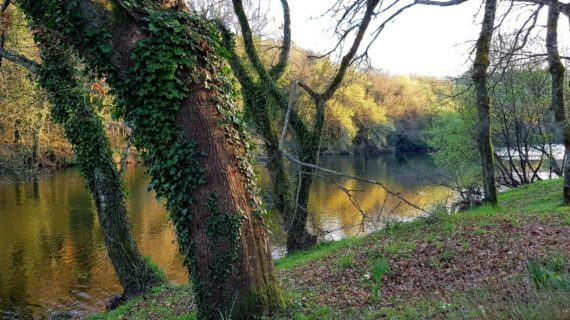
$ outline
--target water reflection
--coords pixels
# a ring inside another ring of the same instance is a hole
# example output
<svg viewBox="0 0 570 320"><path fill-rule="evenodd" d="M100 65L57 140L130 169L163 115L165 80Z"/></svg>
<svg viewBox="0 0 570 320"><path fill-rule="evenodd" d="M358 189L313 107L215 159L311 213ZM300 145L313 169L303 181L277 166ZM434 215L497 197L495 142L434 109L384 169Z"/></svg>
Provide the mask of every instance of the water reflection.
<svg viewBox="0 0 570 320"><path fill-rule="evenodd" d="M81 177L75 169L56 172L27 183L0 184L0 319L5 311L26 309L38 314L45 314L57 310L76 310L86 313L104 309L104 298L120 290L111 265L107 257L97 218ZM125 182L132 231L143 254L151 256L154 261L163 268L171 280L176 283L185 283L188 277L178 254L174 236L162 203L156 201L153 193L147 190L148 179L145 175L144 166L133 166L126 171ZM412 201L425 205L448 196L447 191L410 178L409 172L430 166L430 160L419 156L404 160L391 157L368 157L327 156L322 159L321 164L329 168L379 180ZM349 227L362 221L362 216L350 203L343 192L329 182L316 178L310 198L309 211L317 213L312 220L316 229L339 229L327 235L329 239L359 233L359 227ZM364 190L355 193L355 197L366 212L378 211L386 196L385 190L347 179L338 179L337 183L354 190ZM418 213L390 198L385 201L384 209L401 218L410 217ZM273 253L282 253L279 244L284 242L284 235L275 217L269 216L270 228L275 249ZM262 184L267 184L267 178L260 168Z"/></svg>
<svg viewBox="0 0 570 320"><path fill-rule="evenodd" d="M375 230L381 227L386 219L396 219L407 220L417 216L422 213L404 203L396 197L388 195L385 189L368 183L342 177L335 179L336 183L353 192L354 198L366 215L365 217L349 200L345 192L325 179L316 179L312 188L309 203L309 211L313 212L312 220L317 230L336 230L325 237L329 239L335 239ZM428 156L415 156L407 158L400 158L392 156L375 157L353 156L329 156L321 160L322 166L353 175L379 181L392 191L398 193L406 199L421 207L427 207L436 202L446 200L451 195L447 189L437 186L430 185L431 181L416 178L419 172L425 171L433 167L431 160Z"/></svg>

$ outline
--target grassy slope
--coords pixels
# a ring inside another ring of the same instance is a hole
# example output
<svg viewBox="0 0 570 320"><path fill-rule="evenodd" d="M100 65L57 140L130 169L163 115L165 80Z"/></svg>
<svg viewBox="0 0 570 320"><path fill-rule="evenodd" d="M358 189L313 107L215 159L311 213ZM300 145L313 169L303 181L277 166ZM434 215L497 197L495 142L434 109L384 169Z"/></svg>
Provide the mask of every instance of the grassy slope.
<svg viewBox="0 0 570 320"><path fill-rule="evenodd" d="M441 215L425 220L390 225L387 229L361 238L350 238L339 241L320 244L313 250L284 257L275 262L288 304L281 313L266 317L270 319L464 319L570 319L570 208L560 206L561 181L555 180L538 183L500 194L500 208L482 207L452 216ZM169 287L158 289L146 299L132 302L112 312L99 315L93 319L192 319L196 315L186 313L192 300L189 287Z"/></svg>

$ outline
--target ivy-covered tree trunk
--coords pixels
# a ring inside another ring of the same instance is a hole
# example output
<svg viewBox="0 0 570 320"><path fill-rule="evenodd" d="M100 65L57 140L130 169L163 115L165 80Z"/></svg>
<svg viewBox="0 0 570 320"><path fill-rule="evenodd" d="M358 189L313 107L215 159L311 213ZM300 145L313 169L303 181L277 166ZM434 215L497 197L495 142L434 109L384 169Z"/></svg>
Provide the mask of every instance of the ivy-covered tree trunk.
<svg viewBox="0 0 570 320"><path fill-rule="evenodd" d="M253 316L278 307L281 301L269 247L261 202L252 165L251 146L242 120L234 111L232 86L228 74L229 70L223 62L219 36L211 25L199 17L174 9L164 10L158 6L136 1L117 1L118 5L81 0L63 3L58 0L21 0L22 5L37 25L46 24L67 36L78 51L82 54L92 71L106 77L118 102L123 115L133 126L134 143L141 149L151 178L151 185L159 197L165 198L170 217L175 227L179 246L191 276L200 318L209 319L234 318L249 319Z"/></svg>
<svg viewBox="0 0 570 320"><path fill-rule="evenodd" d="M255 127L264 139L264 144L267 155L267 167L271 180L272 203L281 215L283 222L283 227L287 231L290 225L289 217L295 212L295 205L291 193L291 184L286 169L285 160L279 149L279 141L277 133L273 127L269 113L267 112L270 108L268 99L259 85L255 84L252 88L241 88L245 99L245 111L250 114L254 121Z"/></svg>
<svg viewBox="0 0 570 320"><path fill-rule="evenodd" d="M570 126L567 120L564 98L564 88L565 68L561 61L558 46L558 25L559 17L558 0L553 0L549 6L548 13L546 43L549 67L549 71L551 75L552 88L551 91L551 108L554 120L557 138L561 138L565 148L563 171L564 186L563 187L563 200L564 204L570 204Z"/></svg>
<svg viewBox="0 0 570 320"><path fill-rule="evenodd" d="M112 151L104 130L102 120L96 112L95 108L89 101L77 75L77 63L68 51L58 46L58 40L43 33L37 32L34 37L39 47L43 64L36 73L40 85L48 92L52 105L51 115L64 128L65 136L72 145L81 172L94 201L109 257L113 265L115 271L127 299L144 293L165 281L145 260L138 249L130 229L121 181L112 156Z"/></svg>
<svg viewBox="0 0 570 320"><path fill-rule="evenodd" d="M287 246L289 251L294 251L307 249L315 245L317 237L308 232L306 227L309 214L308 207L310 190L313 180L314 169L310 168L304 168L302 173L299 178L298 185L299 190L297 192L298 196L297 203L299 207L290 218L290 228L287 235ZM300 150L299 157L302 162L313 164L318 164L319 157L325 118L324 114L326 101L318 99L315 102L317 111L315 115L315 121L312 132L308 132L301 130L297 130L297 137L298 145Z"/></svg>
<svg viewBox="0 0 570 320"><path fill-rule="evenodd" d="M491 126L490 113L491 103L487 88L488 76L488 69L490 62L490 45L494 29L494 24L496 8L497 4L496 0L486 0L485 3L484 15L480 35L476 44L476 54L473 69L472 78L474 83L479 124L479 133L477 139L481 159L483 179L485 202L493 205L497 205L497 191L495 175L494 155L491 137Z"/></svg>
<svg viewBox="0 0 570 320"><path fill-rule="evenodd" d="M285 160L280 149L278 135L272 124L270 113L273 104L278 105L284 101L276 101L271 92L274 88L263 80L254 81L247 72L236 52L233 37L225 26L219 25L223 35L225 48L230 52L229 62L237 79L241 85L241 91L244 97L245 113L251 118L257 132L263 137L265 149L267 156L267 168L271 178L272 203L281 216L283 228L287 235L287 251L292 252L302 249L307 249L316 243L316 237L307 232L306 223L308 214L306 210L311 182L311 176L301 175L301 187L299 191L299 202L295 203L296 198L293 198L292 188L285 164ZM281 62L282 66L277 65L273 68L285 68L287 57L282 57ZM297 128L298 135L308 136L308 132L301 128ZM284 1L285 19L288 20L288 7L286 1ZM273 71L271 77L279 78L282 72ZM286 48L281 52L282 56L288 56L288 49ZM301 122L297 121L295 125L299 126Z"/></svg>

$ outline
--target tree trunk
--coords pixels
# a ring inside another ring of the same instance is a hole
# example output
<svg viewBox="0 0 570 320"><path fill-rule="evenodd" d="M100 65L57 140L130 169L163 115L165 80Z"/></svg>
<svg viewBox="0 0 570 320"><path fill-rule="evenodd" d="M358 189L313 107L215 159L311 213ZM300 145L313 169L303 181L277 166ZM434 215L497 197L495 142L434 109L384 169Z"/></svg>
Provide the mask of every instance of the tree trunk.
<svg viewBox="0 0 570 320"><path fill-rule="evenodd" d="M242 92L244 96L246 112L255 117L254 124L255 128L263 138L267 157L267 168L271 178L271 187L273 204L282 217L284 229L287 231L290 224L291 216L295 209L295 205L291 195L291 186L286 168L284 159L279 149L279 142L277 134L272 128L270 116L268 112L270 108L267 95L263 93L263 88L258 84L253 84L248 88L242 87Z"/></svg>
<svg viewBox="0 0 570 320"><path fill-rule="evenodd" d="M313 180L313 174L314 170L311 168L303 168L304 173L299 176L301 180L298 184L299 190L297 190L298 197L297 202L298 207L291 221L287 236L287 244L288 250L293 251L307 249L313 246L316 242L317 238L308 232L306 227L308 216L308 205L310 190ZM300 150L300 160L306 163L313 164L318 164L320 152L320 147L324 126L326 101L319 99L315 99L316 111L314 127L312 132L300 133L304 131L297 131L297 139Z"/></svg>
<svg viewBox="0 0 570 320"><path fill-rule="evenodd" d="M298 184L299 190L297 191L298 195L297 208L293 212L287 223L287 248L289 252L293 252L301 250L305 250L310 248L316 244L317 237L309 232L306 227L309 212L308 211L308 203L313 176L312 175L313 170L308 168L304 168L305 173L301 174L299 178L301 180Z"/></svg>
<svg viewBox="0 0 570 320"><path fill-rule="evenodd" d="M310 182L300 182L304 187L299 191L304 204L296 203L292 196L292 188L286 168L285 161L280 149L278 135L272 128L270 115L272 95L266 83L254 82L245 69L236 53L233 38L229 31L223 25L220 26L225 46L230 52L229 62L237 79L241 85L241 90L244 97L245 111L253 120L255 128L263 138L268 158L267 168L271 177L271 189L273 196L273 204L280 214L282 219L283 228L287 234L287 248L289 252L307 248L316 243L316 237L310 235L306 228L307 213L305 209L308 198L308 185L310 188Z"/></svg>
<svg viewBox="0 0 570 320"><path fill-rule="evenodd" d="M263 218L250 203L247 181L252 177L247 177L241 169L238 157L244 156L245 149L225 138L226 133L218 124L223 120L216 110L216 106L211 99L217 93L202 86L190 87L190 96L177 118L177 126L183 129L188 141L195 141L197 149L205 152L209 156L201 162L205 173L204 179L207 183L195 190L194 203L189 209L193 214L192 221L185 226L190 232L195 252L195 266L191 266L190 271L200 287L195 288L202 316L209 319L216 319L233 314L233 317L246 319L253 314L269 310L279 301L273 263L270 252ZM217 195L215 209L209 208L208 204L213 194ZM236 239L231 233L236 227L238 237ZM229 276L224 275L229 270ZM239 242L234 246L233 241Z"/></svg>
<svg viewBox="0 0 570 320"><path fill-rule="evenodd" d="M570 127L567 121L564 98L564 86L565 68L561 61L558 48L558 36L557 32L559 16L558 4L558 0L553 0L548 9L547 33L546 38L546 46L552 85L551 109L553 114L557 138L561 138L565 148L563 171L564 186L563 187L563 200L564 204L570 204Z"/></svg>
<svg viewBox="0 0 570 320"><path fill-rule="evenodd" d="M156 7L144 7L135 1L117 1L117 5L101 6L96 2L84 0L70 3L50 0L20 0L19 2L34 19L36 24L48 23L70 34L69 40L82 55L89 67L107 79L117 97L119 111L132 123L136 146L141 149L151 178L151 185L159 197L165 197L172 222L176 229L179 246L191 275L200 317L206 319L239 318L249 319L254 315L276 308L281 302L263 218L263 211L255 180L245 129L241 120L234 112L232 88L222 61L218 36L212 32L213 28L199 17L172 9L162 10ZM60 24L52 20L65 14ZM57 14L46 13L46 8L57 10Z"/></svg>
<svg viewBox="0 0 570 320"><path fill-rule="evenodd" d="M43 129L46 115L44 111L44 106L42 106L42 111L41 109L39 113L39 117L36 121L35 127L32 134L32 143L31 162L31 166L37 168L39 164L38 162L41 150L40 139Z"/></svg>
<svg viewBox="0 0 570 320"><path fill-rule="evenodd" d="M497 193L494 163L494 156L491 135L491 124L490 113L491 103L487 87L490 47L492 37L494 29L494 24L496 8L496 0L486 0L481 32L476 44L476 54L474 63L472 76L474 84L479 123L479 133L477 139L481 158L485 201L490 204L497 205Z"/></svg>
<svg viewBox="0 0 570 320"><path fill-rule="evenodd" d="M16 144L20 142L21 138L21 134L20 129L21 125L21 121L20 119L16 119L14 123L14 136L13 143Z"/></svg>
<svg viewBox="0 0 570 320"><path fill-rule="evenodd" d="M53 45L59 43L54 38L37 33L35 37L44 64L38 73L40 85L50 94L52 106L51 112L54 119L63 126L66 137L73 147L82 174L94 201L109 257L113 265L115 272L127 298L142 294L165 281L146 262L139 251L130 229L121 181L113 160L111 147L105 134L102 120L95 110L94 106L86 102L88 98L78 79L75 63L67 51Z"/></svg>

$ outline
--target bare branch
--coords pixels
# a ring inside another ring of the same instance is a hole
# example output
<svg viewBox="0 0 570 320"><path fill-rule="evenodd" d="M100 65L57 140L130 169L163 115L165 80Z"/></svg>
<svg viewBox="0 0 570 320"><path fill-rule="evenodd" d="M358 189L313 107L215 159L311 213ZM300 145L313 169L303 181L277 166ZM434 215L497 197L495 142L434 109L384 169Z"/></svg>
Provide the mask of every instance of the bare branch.
<svg viewBox="0 0 570 320"><path fill-rule="evenodd" d="M283 27L283 36L282 45L279 57L278 63L273 66L269 71L270 75L275 79L278 79L283 73L287 65L289 57L291 45L291 26L290 11L289 6L287 0L281 0L282 5L284 22Z"/></svg>
<svg viewBox="0 0 570 320"><path fill-rule="evenodd" d="M399 199L406 204L415 209L419 210L424 213L428 213L426 210L411 202L406 199L398 193L394 192L389 189L382 183L378 181L370 179L364 178L349 174L321 167L317 165L304 162L298 159L294 156L283 149L284 143L284 139L286 134L287 128L289 121L288 117L290 116L294 103L291 101L289 101L288 108L286 115L282 132L279 143L279 149L283 156L284 156L290 161L302 167L308 168L312 170L316 170L325 173L333 175L352 179L358 181L365 182L370 184L379 186L385 190L388 194L395 197ZM294 97L294 93L290 93L290 97ZM293 87L292 85L292 91L294 91Z"/></svg>
<svg viewBox="0 0 570 320"><path fill-rule="evenodd" d="M439 6L444 7L458 5L468 1L469 0L459 0L441 1L421 0L415 0L416 5L417 4L424 5Z"/></svg>
<svg viewBox="0 0 570 320"><path fill-rule="evenodd" d="M366 10L362 19L359 25L357 33L353 42L348 52L343 57L339 69L331 82L322 95L322 100L326 101L330 99L339 87L352 61L355 56L367 30L373 15L375 9L379 2L379 0L368 0Z"/></svg>
<svg viewBox="0 0 570 320"><path fill-rule="evenodd" d="M284 123L279 141L279 148L282 149L284 148L284 141L287 131L289 124L290 115L293 107L294 101L295 99L297 82L294 79L291 83L290 90L288 105L287 111L286 111Z"/></svg>

